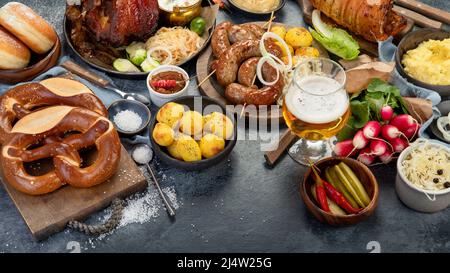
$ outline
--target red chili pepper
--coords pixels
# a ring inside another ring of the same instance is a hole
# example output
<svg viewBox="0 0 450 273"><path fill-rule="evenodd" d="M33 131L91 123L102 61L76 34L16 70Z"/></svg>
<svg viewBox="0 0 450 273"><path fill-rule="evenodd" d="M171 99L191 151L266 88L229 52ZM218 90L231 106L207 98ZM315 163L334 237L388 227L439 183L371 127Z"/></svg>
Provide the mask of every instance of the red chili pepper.
<svg viewBox="0 0 450 273"><path fill-rule="evenodd" d="M220 8L224 8L225 3L221 0L213 0L214 3L219 5Z"/></svg>
<svg viewBox="0 0 450 273"><path fill-rule="evenodd" d="M320 208L326 212L330 212L330 209L328 204L326 192L324 188L324 182L320 177L317 171L316 170L314 165L312 165L312 169L314 173L314 179L316 183L316 192L317 200L319 204Z"/></svg>
<svg viewBox="0 0 450 273"><path fill-rule="evenodd" d="M357 209L351 206L351 205L340 192L335 189L331 184L326 181L323 181L323 184L328 197L338 205L344 209L347 213L354 214L358 214L360 211L360 209Z"/></svg>
<svg viewBox="0 0 450 273"><path fill-rule="evenodd" d="M152 87L157 88L162 88L167 89L176 87L177 83L177 81L175 80L156 80L151 82Z"/></svg>

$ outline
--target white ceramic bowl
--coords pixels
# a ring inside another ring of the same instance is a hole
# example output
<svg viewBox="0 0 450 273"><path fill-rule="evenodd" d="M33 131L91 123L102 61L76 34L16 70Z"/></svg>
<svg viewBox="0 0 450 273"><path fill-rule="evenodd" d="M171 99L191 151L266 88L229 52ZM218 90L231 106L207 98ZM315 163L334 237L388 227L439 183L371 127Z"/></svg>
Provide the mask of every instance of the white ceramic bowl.
<svg viewBox="0 0 450 273"><path fill-rule="evenodd" d="M157 67L150 72L147 77L146 82L150 97L152 102L159 107L168 102L176 98L181 97L187 95L187 92L190 81L189 80L189 76L185 70L177 66L169 65L162 65ZM176 93L172 94L164 94L154 91L149 82L153 76L161 72L165 72L166 71L173 71L181 73L187 80L186 85L183 89Z"/></svg>
<svg viewBox="0 0 450 273"><path fill-rule="evenodd" d="M401 163L410 152L419 145L425 145L422 143L414 144L403 151L400 155L397 162L396 191L401 201L407 206L416 211L430 213L437 212L446 209L450 204L450 188L436 191L432 190L424 190L412 184L402 172ZM447 150L450 154L450 148L447 147L435 141L430 140L428 144Z"/></svg>

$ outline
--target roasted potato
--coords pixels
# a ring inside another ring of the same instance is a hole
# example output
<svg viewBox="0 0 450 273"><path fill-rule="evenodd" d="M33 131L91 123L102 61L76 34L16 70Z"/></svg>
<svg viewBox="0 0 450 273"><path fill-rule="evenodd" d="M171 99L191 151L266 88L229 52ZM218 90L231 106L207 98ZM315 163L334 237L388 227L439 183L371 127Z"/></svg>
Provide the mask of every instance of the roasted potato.
<svg viewBox="0 0 450 273"><path fill-rule="evenodd" d="M203 129L203 118L201 114L195 111L188 111L184 113L182 118L180 119L179 126L180 131L186 135L197 136L201 134Z"/></svg>
<svg viewBox="0 0 450 273"><path fill-rule="evenodd" d="M191 136L185 135L180 135L178 139L177 138L177 143L176 148L177 152L184 161L189 162L198 161L202 159L202 154L200 148L198 144Z"/></svg>
<svg viewBox="0 0 450 273"><path fill-rule="evenodd" d="M204 116L203 121L204 119L204 132L211 133L216 135L224 139L229 139L232 137L234 128L232 121L225 115L221 113L215 112L211 113L211 114Z"/></svg>
<svg viewBox="0 0 450 273"><path fill-rule="evenodd" d="M225 143L224 139L213 134L206 134L201 138L199 146L200 146L201 153L203 157L208 158L212 157L223 151L225 147Z"/></svg>
<svg viewBox="0 0 450 273"><path fill-rule="evenodd" d="M168 125L164 123L157 123L154 128L152 134L153 138L158 145L163 146L168 146L172 144L174 140L174 132L172 128Z"/></svg>
<svg viewBox="0 0 450 273"><path fill-rule="evenodd" d="M161 108L159 110L156 117L157 121L166 124L172 128L174 127L175 123L181 119L185 111L184 106L173 102L170 102L166 104Z"/></svg>

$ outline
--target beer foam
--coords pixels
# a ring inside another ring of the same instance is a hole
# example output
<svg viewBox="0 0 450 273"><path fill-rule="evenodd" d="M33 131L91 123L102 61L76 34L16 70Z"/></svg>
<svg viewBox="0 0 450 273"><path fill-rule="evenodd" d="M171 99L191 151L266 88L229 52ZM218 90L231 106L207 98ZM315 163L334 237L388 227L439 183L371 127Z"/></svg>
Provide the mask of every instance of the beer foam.
<svg viewBox="0 0 450 273"><path fill-rule="evenodd" d="M305 122L316 124L320 124L332 122L343 116L349 107L349 100L345 90L341 87L340 83L333 79L328 77L313 75L298 80L297 84L292 84L289 88L285 98L286 108L297 118Z"/></svg>

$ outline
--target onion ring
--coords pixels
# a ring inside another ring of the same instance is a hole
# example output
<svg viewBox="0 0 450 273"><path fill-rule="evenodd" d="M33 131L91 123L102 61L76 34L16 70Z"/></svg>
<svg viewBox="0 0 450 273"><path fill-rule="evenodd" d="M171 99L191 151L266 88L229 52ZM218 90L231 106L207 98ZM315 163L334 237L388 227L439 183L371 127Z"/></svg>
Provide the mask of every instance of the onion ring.
<svg viewBox="0 0 450 273"><path fill-rule="evenodd" d="M263 57L269 56L274 59L280 60L281 63L283 63L283 69L281 70L288 70L292 69L293 64L292 61L292 55L287 44L286 43L281 37L274 33L270 32L267 32L263 34L263 35L260 42L260 50ZM283 46L288 58L288 64L286 65L278 58L272 54L271 54L266 50L264 41L267 39L271 39L269 38L274 39L280 43Z"/></svg>
<svg viewBox="0 0 450 273"><path fill-rule="evenodd" d="M257 65L257 70L256 70L259 81L263 84L267 86L271 86L275 84L279 79L280 75L280 71L275 62L270 56L265 56L260 59ZM270 65L277 71L277 75L275 80L271 82L266 82L262 74L262 67L266 62Z"/></svg>
<svg viewBox="0 0 450 273"><path fill-rule="evenodd" d="M149 49L147 52L147 60L154 66L159 66L160 64L154 60L154 59L151 55L153 52L158 51L163 51L167 53L167 56L163 63L162 61L161 64L165 65L167 64L171 64L173 59L172 53L167 49L163 47L156 47Z"/></svg>

